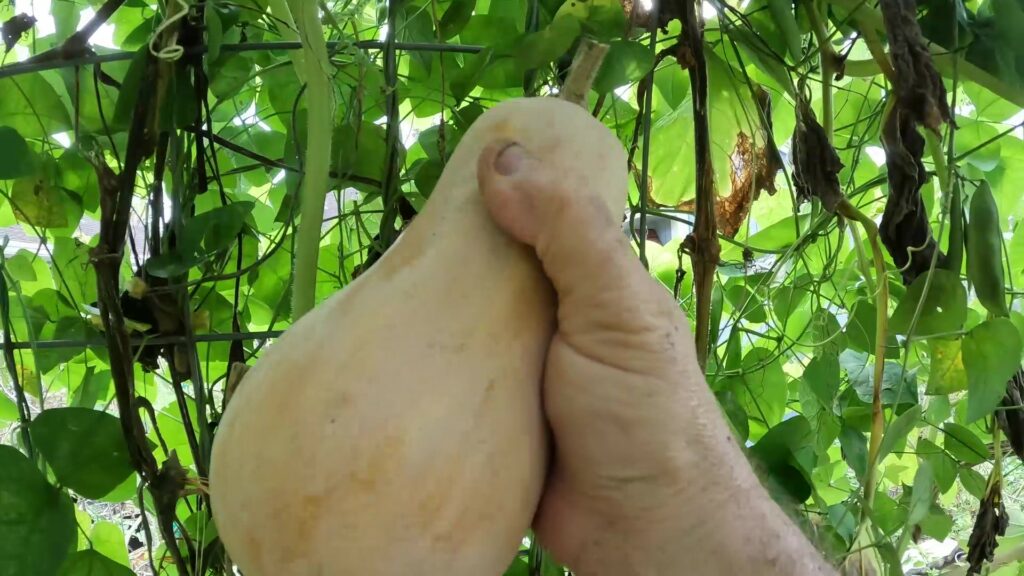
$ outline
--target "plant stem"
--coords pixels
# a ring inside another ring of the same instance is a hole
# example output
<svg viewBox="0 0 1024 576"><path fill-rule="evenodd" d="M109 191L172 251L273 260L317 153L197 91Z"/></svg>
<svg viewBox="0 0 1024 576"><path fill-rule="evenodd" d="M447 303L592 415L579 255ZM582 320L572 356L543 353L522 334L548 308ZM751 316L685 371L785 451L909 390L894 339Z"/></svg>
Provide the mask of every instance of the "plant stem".
<svg viewBox="0 0 1024 576"><path fill-rule="evenodd" d="M683 2L682 27L679 41L688 48L693 59L687 69L689 73L692 98L696 172L696 209L694 214L695 222L692 235L687 238L690 248L696 298L696 346L698 363L702 371L706 371L710 334L710 310L712 302L713 287L721 250L718 239L715 207L716 195L709 127L708 100L708 81L707 64L704 53L703 24L698 15L698 0L687 0Z"/></svg>
<svg viewBox="0 0 1024 576"><path fill-rule="evenodd" d="M884 430L884 423L881 393L884 371L885 344L887 336L888 285L883 252L880 243L877 225L868 217L845 199L837 207L837 213L850 220L858 222L864 229L872 250L878 289L876 297L876 331L874 376L872 402L872 421L868 455L868 465L863 486L866 506L870 507L875 492L877 459Z"/></svg>
<svg viewBox="0 0 1024 576"><path fill-rule="evenodd" d="M822 84L822 122L829 144L833 143L834 137L834 120L832 95L834 78L838 58L829 42L826 24L820 16L814 0L809 0L807 4L807 13L818 45Z"/></svg>
<svg viewBox="0 0 1024 576"><path fill-rule="evenodd" d="M294 59L300 79L305 75L308 125L303 178L300 200L300 217L296 233L293 296L293 320L297 320L315 306L316 277L325 199L328 191L334 106L331 67L316 3L305 0L289 0L292 10L297 17L296 22L303 47L302 60Z"/></svg>

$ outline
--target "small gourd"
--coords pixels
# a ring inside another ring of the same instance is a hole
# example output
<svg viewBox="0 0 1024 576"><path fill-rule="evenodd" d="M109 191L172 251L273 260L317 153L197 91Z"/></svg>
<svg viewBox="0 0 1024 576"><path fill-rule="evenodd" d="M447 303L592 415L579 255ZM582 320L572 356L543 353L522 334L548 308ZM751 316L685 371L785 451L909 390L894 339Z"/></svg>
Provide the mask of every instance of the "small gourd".
<svg viewBox="0 0 1024 576"><path fill-rule="evenodd" d="M514 140L555 169L554 174L573 175L572 190L603 195L610 213L620 212L628 188L625 153L613 133L578 106L555 98L525 98L501 103L480 116L463 138L423 210L399 240L366 274L304 316L264 353L239 386L225 412L214 443L210 475L213 515L228 553L247 576L373 576L394 575L499 576L513 558L536 510L546 473L548 439L541 407L541 383L546 352L556 323L553 293L532 250L501 233L486 212L476 176L480 151L496 140Z"/></svg>

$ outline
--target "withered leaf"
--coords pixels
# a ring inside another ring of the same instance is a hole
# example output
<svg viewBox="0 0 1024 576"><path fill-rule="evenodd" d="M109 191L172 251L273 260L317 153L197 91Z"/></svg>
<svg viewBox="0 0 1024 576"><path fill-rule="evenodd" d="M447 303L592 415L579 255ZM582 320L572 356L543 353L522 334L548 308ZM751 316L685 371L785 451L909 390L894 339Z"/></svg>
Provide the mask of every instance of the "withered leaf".
<svg viewBox="0 0 1024 576"><path fill-rule="evenodd" d="M972 532L969 538L967 559L969 564L968 574L979 574L985 561L991 562L994 558L994 552L998 544L997 537L1004 536L1009 524L1009 520L1001 494L1001 482L996 482L981 502Z"/></svg>
<svg viewBox="0 0 1024 576"><path fill-rule="evenodd" d="M942 79L936 69L917 20L917 8L915 0L881 0L880 5L889 42L889 47L895 73L892 80L895 86L895 94L900 106L913 116L913 120L937 132L942 123L950 121L951 116Z"/></svg>
<svg viewBox="0 0 1024 576"><path fill-rule="evenodd" d="M889 187L889 194L881 221L880 234L882 241L897 267L902 270L903 283L909 285L919 275L928 271L937 245L932 235L927 213L919 192L929 177L922 160L926 140L916 129L913 116L897 105L890 113L883 126L882 141L886 153Z"/></svg>
<svg viewBox="0 0 1024 576"><path fill-rule="evenodd" d="M792 147L794 162L794 180L798 201L803 202L817 197L828 212L834 213L838 204L843 200L838 175L844 166L835 150L829 141L823 128L817 120L806 98L799 98L796 108L797 118Z"/></svg>
<svg viewBox="0 0 1024 576"><path fill-rule="evenodd" d="M14 47L21 38L23 34L31 30L37 21L33 16L25 13L20 13L3 22L0 26L0 31L5 47L5 51L8 52Z"/></svg>

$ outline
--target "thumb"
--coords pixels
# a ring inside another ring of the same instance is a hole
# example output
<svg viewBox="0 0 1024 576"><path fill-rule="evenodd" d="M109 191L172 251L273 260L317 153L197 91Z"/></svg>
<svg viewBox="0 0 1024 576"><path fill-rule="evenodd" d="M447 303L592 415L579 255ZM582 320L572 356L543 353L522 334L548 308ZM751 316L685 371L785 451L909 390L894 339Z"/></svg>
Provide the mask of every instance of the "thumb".
<svg viewBox="0 0 1024 576"><path fill-rule="evenodd" d="M651 278L635 256L604 198L619 191L580 190L573 186L574 174L559 172L517 143L497 142L486 148L479 158L478 177L486 207L498 226L515 239L533 247L557 293L559 332L579 351L593 357L605 357L609 346L623 346L618 356L637 347L663 348L662 343L648 341L674 329L676 317L685 319L670 295Z"/></svg>

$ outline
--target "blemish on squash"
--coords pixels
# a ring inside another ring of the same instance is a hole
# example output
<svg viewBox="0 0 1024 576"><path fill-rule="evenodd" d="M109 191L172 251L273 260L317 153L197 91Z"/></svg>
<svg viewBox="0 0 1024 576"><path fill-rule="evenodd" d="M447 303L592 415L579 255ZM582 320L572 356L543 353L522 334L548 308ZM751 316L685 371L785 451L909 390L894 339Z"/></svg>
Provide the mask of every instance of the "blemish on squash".
<svg viewBox="0 0 1024 576"><path fill-rule="evenodd" d="M349 481L357 488L368 492L376 489L379 479L392 476L405 449L405 438L395 435L391 435L384 438L377 447L372 447L363 467L355 466L348 476Z"/></svg>
<svg viewBox="0 0 1024 576"><path fill-rule="evenodd" d="M285 500L283 504L277 506L273 518L275 525L286 526L295 522L287 540L280 543L276 550L282 560L287 563L308 556L317 526L325 515L323 510L327 497L327 493L301 495L296 503Z"/></svg>

